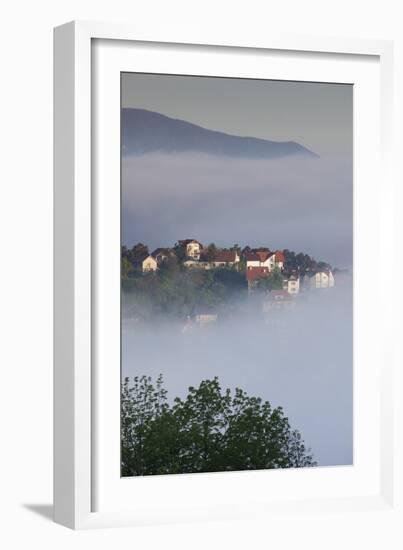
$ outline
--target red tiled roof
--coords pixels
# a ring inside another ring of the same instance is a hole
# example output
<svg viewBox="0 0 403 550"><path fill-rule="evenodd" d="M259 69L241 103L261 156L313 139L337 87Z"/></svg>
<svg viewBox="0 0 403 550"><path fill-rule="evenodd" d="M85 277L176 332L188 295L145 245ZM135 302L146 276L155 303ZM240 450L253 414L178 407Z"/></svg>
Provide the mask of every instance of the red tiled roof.
<svg viewBox="0 0 403 550"><path fill-rule="evenodd" d="M259 258L261 262L264 262L274 254L273 252L265 251L257 251L256 254Z"/></svg>
<svg viewBox="0 0 403 550"><path fill-rule="evenodd" d="M217 262L235 262L236 258L236 253L237 252L233 251L221 250L223 251L217 251L216 255L212 261Z"/></svg>
<svg viewBox="0 0 403 550"><path fill-rule="evenodd" d="M285 259L283 251L277 250L275 253L275 261L278 262L285 262Z"/></svg>
<svg viewBox="0 0 403 550"><path fill-rule="evenodd" d="M248 281L254 281L264 277L268 275L268 268L266 267L249 267L246 272L246 276Z"/></svg>
<svg viewBox="0 0 403 550"><path fill-rule="evenodd" d="M247 254L246 258L248 262L249 261L258 261L263 263L264 262L269 258L275 254L274 252L259 250L258 250Z"/></svg>

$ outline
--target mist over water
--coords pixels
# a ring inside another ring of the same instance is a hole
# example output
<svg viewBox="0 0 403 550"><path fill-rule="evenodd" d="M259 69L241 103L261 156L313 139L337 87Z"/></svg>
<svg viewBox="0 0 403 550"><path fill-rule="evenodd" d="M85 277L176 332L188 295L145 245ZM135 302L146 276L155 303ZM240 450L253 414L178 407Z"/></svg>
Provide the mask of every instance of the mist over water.
<svg viewBox="0 0 403 550"><path fill-rule="evenodd" d="M150 375L154 379L162 372L170 401L176 396L184 397L190 385L198 386L200 381L218 376L222 389L240 387L250 394L270 401L273 406L282 406L293 428L297 428L320 466L352 464L352 397L353 379L352 356L352 289L350 280L339 285L331 289L311 290L295 299L295 307L289 310L271 311L266 317L262 316L260 299L249 301L248 310L234 318L222 320L210 326L184 329L185 322L163 319L147 324L124 318L122 332L122 376Z"/></svg>

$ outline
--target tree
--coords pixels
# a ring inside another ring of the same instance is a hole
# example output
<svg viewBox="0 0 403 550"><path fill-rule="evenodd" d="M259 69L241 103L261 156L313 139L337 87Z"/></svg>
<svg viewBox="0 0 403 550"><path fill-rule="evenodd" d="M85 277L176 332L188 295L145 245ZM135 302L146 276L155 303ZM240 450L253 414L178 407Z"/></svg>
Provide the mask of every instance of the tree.
<svg viewBox="0 0 403 550"><path fill-rule="evenodd" d="M162 375L157 379L155 389L149 377L143 376L134 378L131 386L127 377L124 381L121 396L121 433L122 447L121 451L122 469L122 475L133 475L131 471L137 471L136 475L145 475L150 467L152 468L149 444L158 421L163 417L168 408L166 401L166 391L162 386Z"/></svg>
<svg viewBox="0 0 403 550"><path fill-rule="evenodd" d="M248 245L247 245L242 249L241 254L241 258L245 260L246 260L246 256L251 252L251 247Z"/></svg>
<svg viewBox="0 0 403 550"><path fill-rule="evenodd" d="M122 272L122 277L123 279L127 279L129 275L133 268L133 266L126 256L122 256L121 268Z"/></svg>
<svg viewBox="0 0 403 550"><path fill-rule="evenodd" d="M292 270L297 268L297 264L295 252L288 250L289 249L284 249L285 264L284 266L286 270Z"/></svg>
<svg viewBox="0 0 403 550"><path fill-rule="evenodd" d="M279 268L276 268L266 276L262 278L257 281L257 288L264 290L270 291L275 290L281 290L283 287L283 277Z"/></svg>
<svg viewBox="0 0 403 550"><path fill-rule="evenodd" d="M212 261L215 259L217 252L217 248L215 244L214 243L210 243L207 248L206 257L207 261Z"/></svg>
<svg viewBox="0 0 403 550"><path fill-rule="evenodd" d="M173 276L179 269L179 265L177 256L174 254L168 254L166 258L161 262L160 267L160 271L159 271L162 276Z"/></svg>
<svg viewBox="0 0 403 550"><path fill-rule="evenodd" d="M155 388L149 377L135 377L132 385L126 377L122 389L121 429L122 449L122 476L129 476L180 473L245 470L316 466L310 451L306 448L299 432L291 429L281 407L272 408L269 402L250 396L240 388L236 388L233 395L229 389L222 391L217 377L202 381L198 388L190 387L185 399L176 398L170 407L167 401L167 394L162 385L162 376L158 377Z"/></svg>
<svg viewBox="0 0 403 550"><path fill-rule="evenodd" d="M174 246L174 252L179 262L182 262L186 260L186 246L182 243L177 242Z"/></svg>
<svg viewBox="0 0 403 550"><path fill-rule="evenodd" d="M147 246L140 242L133 246L131 250L128 251L128 257L129 259L132 263L144 258L145 257L149 255L149 251L148 246Z"/></svg>

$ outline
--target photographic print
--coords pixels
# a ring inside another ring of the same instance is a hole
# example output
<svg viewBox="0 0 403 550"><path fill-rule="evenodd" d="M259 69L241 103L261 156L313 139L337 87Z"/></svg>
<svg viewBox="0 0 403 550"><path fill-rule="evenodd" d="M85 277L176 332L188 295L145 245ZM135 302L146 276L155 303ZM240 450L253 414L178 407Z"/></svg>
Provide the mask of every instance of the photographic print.
<svg viewBox="0 0 403 550"><path fill-rule="evenodd" d="M349 465L353 464L353 85L341 84L133 73L121 73L121 476L135 476Z"/></svg>

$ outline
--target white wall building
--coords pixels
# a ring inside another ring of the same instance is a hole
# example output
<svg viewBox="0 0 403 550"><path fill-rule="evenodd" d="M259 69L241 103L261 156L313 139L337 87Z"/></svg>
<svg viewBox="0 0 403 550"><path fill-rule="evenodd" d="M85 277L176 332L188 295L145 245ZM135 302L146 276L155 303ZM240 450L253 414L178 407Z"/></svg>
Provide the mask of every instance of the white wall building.
<svg viewBox="0 0 403 550"><path fill-rule="evenodd" d="M329 288L334 287L335 283L333 274L332 274L331 270L325 270L315 273L311 278L311 286L314 288Z"/></svg>
<svg viewBox="0 0 403 550"><path fill-rule="evenodd" d="M201 251L202 251L203 247L201 243L194 239L189 239L185 240L181 240L179 241L179 245L184 248L185 254L187 258L192 259L199 260Z"/></svg>
<svg viewBox="0 0 403 550"><path fill-rule="evenodd" d="M247 262L247 268L262 267L267 268L269 272L273 270L275 266L275 254L270 252L264 251L259 251L255 252L248 253L246 258Z"/></svg>
<svg viewBox="0 0 403 550"><path fill-rule="evenodd" d="M283 289L289 293L290 294L298 294L300 290L300 281L299 277L292 275L289 278L284 280L283 283Z"/></svg>
<svg viewBox="0 0 403 550"><path fill-rule="evenodd" d="M216 253L214 258L210 261L206 260L204 255L199 256L200 260L194 259L189 259L184 262L184 266L191 268L196 268L209 270L210 269L222 267L231 267L236 266L236 264L240 262L240 255L235 251L221 250Z"/></svg>
<svg viewBox="0 0 403 550"><path fill-rule="evenodd" d="M231 267L239 263L240 259L239 255L237 251L221 250L217 251L216 255L210 263L215 267Z"/></svg>
<svg viewBox="0 0 403 550"><path fill-rule="evenodd" d="M284 254L280 251L273 252L267 251L257 251L247 254L246 258L247 264L247 268L260 267L267 268L269 272L272 272L276 267L282 270L284 266Z"/></svg>
<svg viewBox="0 0 403 550"><path fill-rule="evenodd" d="M156 271L158 267L156 259L151 255L148 255L142 262L142 271L145 272L152 271Z"/></svg>

